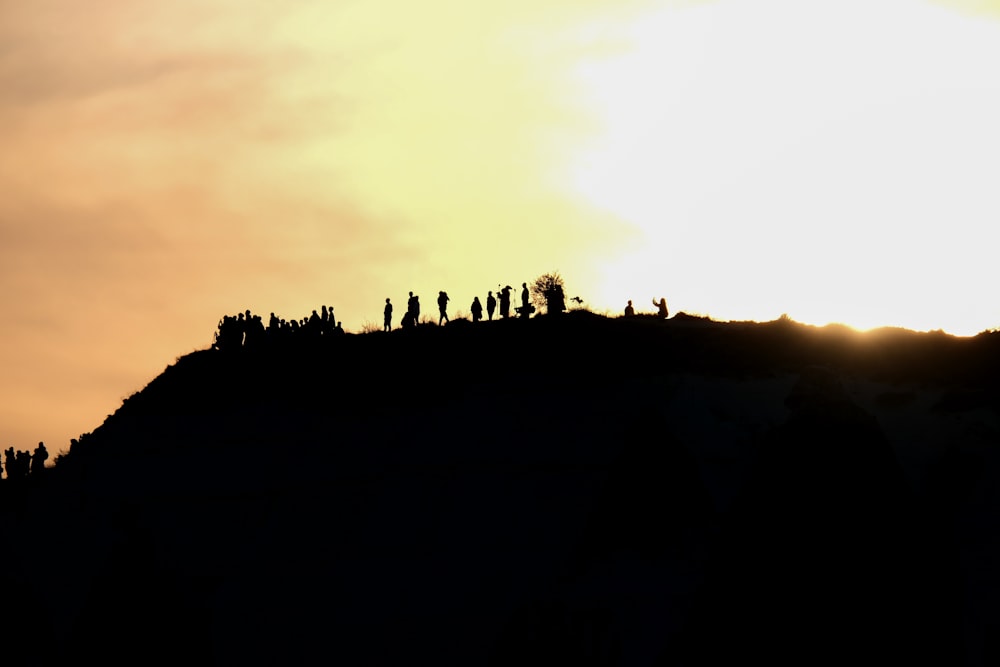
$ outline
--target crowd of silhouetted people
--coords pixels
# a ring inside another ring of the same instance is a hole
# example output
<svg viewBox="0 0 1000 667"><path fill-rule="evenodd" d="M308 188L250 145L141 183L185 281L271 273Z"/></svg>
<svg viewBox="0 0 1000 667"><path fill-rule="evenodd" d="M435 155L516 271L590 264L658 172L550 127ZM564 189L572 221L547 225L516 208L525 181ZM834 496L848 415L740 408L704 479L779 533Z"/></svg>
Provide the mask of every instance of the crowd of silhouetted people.
<svg viewBox="0 0 1000 667"><path fill-rule="evenodd" d="M521 305L512 308L512 295L514 288L509 285L498 287L495 295L493 291L487 293L485 308L479 296L475 296L469 307L471 318L474 323L482 321L485 313L486 320L505 319L515 316L522 319L526 319L536 312L536 308L531 302L531 291L526 283L522 283L520 298ZM399 327L403 329L412 328L420 322L421 307L419 297L411 291L408 295L406 310L399 320ZM542 293L549 314L563 313L566 309L566 300L561 285L555 284ZM442 290L437 295L438 315L438 325L449 322L448 305L451 299L447 292ZM394 307L390 298L386 298L383 313L383 331L392 331ZM582 299L576 298L577 303L582 303Z"/></svg>
<svg viewBox="0 0 1000 667"><path fill-rule="evenodd" d="M333 307L324 305L319 313L314 309L309 317L298 320L287 320L277 317L272 311L266 327L260 315L253 314L249 309L234 316L226 315L219 322L213 347L222 350L234 349L241 347L256 347L269 341L284 340L292 337L318 339L342 335L345 333L340 322L335 319Z"/></svg>
<svg viewBox="0 0 1000 667"><path fill-rule="evenodd" d="M33 453L26 451L16 451L12 446L4 451L2 469L7 480L22 480L43 474L48 456L48 452L43 442L39 442Z"/></svg>
<svg viewBox="0 0 1000 667"><path fill-rule="evenodd" d="M500 319L511 318L511 296L513 288L508 285L498 289L495 296L493 290L487 293L485 311L487 320L492 321L495 315ZM411 291L408 295L407 308L398 325L404 329L412 328L419 323L421 309L419 297ZM536 309L530 302L530 291L526 283L522 283L521 306L513 309L515 314L521 318L528 318ZM451 297L443 290L438 293L437 301L438 309L438 326L450 321L447 310ZM475 296L469 308L473 323L483 320L484 306L479 296ZM550 314L565 311L565 302L562 296L562 287L558 286L558 296L548 300ZM393 307L390 297L385 299L383 331L390 331L392 327Z"/></svg>
<svg viewBox="0 0 1000 667"><path fill-rule="evenodd" d="M248 310L234 315L225 315L218 323L213 348L220 350L229 350L243 347L253 348L275 341L285 340L293 337L297 340L308 339L327 339L345 334L341 322L336 320L333 307L324 305L319 311L315 310L307 318L287 320L277 317L272 311L265 326L262 317ZM493 320L495 316L506 319L512 316L512 287L508 285L498 289L496 295L491 291L487 294L485 311L488 320ZM406 310L399 320L399 328L412 329L420 323L421 307L420 298L411 291L408 295ZM531 303L531 293L526 283L522 283L520 298L522 305L513 308L513 314L521 318L528 318L537 310ZM557 285L551 291L544 294L550 313L558 313L566 310L562 287ZM449 321L448 308L451 298L446 291L441 290L437 297L439 326ZM383 313L383 331L392 331L394 307L390 298L386 298ZM470 306L473 323L483 320L484 306L477 295Z"/></svg>
<svg viewBox="0 0 1000 667"><path fill-rule="evenodd" d="M313 310L307 318L287 320L277 317L272 311L266 325L260 315L253 314L250 310L234 315L226 315L219 321L213 348L225 351L242 347L253 348L272 341L285 340L292 337L298 339L328 339L345 334L341 321L336 321L333 307L324 305L319 311ZM536 312L536 307L531 302L531 290L526 283L522 283L520 294L520 306L512 306L513 287L507 285L487 293L485 307L479 297L475 296L469 308L473 323L482 321L485 313L486 320L516 318L526 319ZM544 288L541 294L549 314L563 313L567 309L562 284L552 284ZM420 323L421 310L420 297L409 291L406 308L399 320L398 328L411 329ZM451 297L443 289L437 296L438 326L450 321L448 307ZM383 333L393 329L394 306L387 296L383 310ZM660 317L668 318L666 299L652 299ZM624 312L625 316L635 316L635 310L630 300ZM573 297L578 304L583 303L579 297Z"/></svg>
<svg viewBox="0 0 1000 667"><path fill-rule="evenodd" d="M492 321L495 315L502 320L511 317L511 295L513 288L508 285L498 289L496 296L492 290L487 293L485 310L487 320ZM412 328L419 323L421 307L419 297L411 291L408 295L407 308L400 320L399 326L404 329ZM521 318L528 318L536 309L530 302L530 291L526 283L522 283L521 306L514 308L514 313ZM450 321L447 309L451 299L447 292L442 290L437 295L438 315L438 326ZM483 320L484 306L479 296L475 296L469 308L474 323ZM560 285L558 289L559 296L554 299L549 299L549 313L557 313L565 310L565 303ZM390 331L392 327L393 306L390 298L386 298L384 312L383 331Z"/></svg>

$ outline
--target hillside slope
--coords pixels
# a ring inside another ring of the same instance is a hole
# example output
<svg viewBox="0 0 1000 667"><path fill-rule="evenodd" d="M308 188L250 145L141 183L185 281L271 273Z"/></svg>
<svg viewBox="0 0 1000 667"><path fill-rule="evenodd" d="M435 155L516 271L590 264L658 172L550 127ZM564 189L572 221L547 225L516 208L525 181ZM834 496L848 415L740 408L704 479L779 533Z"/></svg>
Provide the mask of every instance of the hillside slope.
<svg viewBox="0 0 1000 667"><path fill-rule="evenodd" d="M537 664L708 665L763 659L775 664L859 663L982 664L997 647L1000 481L1000 333L965 339L893 330L862 334L840 327L813 328L790 322L718 323L691 317L609 319L577 311L562 317L434 327L220 352L210 349L182 357L61 458L52 473L29 488L5 489L6 566L49 573L25 582L8 609L11 622L40 637L38 659L94 657L129 660L138 646L165 661L208 655L216 663L400 664L420 657L441 664Z"/></svg>

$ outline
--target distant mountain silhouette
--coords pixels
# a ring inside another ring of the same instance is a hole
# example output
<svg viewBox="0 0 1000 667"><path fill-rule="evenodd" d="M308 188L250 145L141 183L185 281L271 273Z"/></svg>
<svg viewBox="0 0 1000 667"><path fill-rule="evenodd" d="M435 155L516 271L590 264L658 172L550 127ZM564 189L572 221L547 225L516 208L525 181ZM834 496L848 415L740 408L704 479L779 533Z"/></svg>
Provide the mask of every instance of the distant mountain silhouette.
<svg viewBox="0 0 1000 667"><path fill-rule="evenodd" d="M892 329L861 333L842 326L812 327L791 322L723 323L686 315L609 318L573 310L560 317L450 323L300 342L198 351L180 358L62 456L44 476L0 488L5 635L25 638L22 664L70 661L243 664L631 665L790 664L993 664L1000 652L1000 332L965 338Z"/></svg>

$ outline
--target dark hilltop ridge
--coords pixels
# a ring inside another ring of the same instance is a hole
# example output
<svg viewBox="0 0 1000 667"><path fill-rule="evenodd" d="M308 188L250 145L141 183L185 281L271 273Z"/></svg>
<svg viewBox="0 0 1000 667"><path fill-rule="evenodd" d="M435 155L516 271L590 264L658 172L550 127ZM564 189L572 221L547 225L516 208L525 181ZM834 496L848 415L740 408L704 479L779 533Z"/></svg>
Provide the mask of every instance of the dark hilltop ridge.
<svg viewBox="0 0 1000 667"><path fill-rule="evenodd" d="M559 316L433 326L246 348L198 351L180 358L40 475L1 485L4 635L12 664L128 664L561 665L996 665L1000 657L1000 332L966 338L889 329L860 333L839 325L817 328L782 320L765 323L721 323L692 316L609 318L575 310Z"/></svg>

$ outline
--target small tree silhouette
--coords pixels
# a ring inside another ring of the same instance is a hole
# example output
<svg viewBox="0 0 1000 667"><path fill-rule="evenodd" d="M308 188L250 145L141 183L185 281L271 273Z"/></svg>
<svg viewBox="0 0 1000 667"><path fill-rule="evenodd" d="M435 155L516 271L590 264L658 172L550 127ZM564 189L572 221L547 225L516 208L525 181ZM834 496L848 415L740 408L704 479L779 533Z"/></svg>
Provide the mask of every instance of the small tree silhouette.
<svg viewBox="0 0 1000 667"><path fill-rule="evenodd" d="M542 275L535 279L530 287L532 301L538 309L544 306L546 314L557 314L562 312L566 309L565 304L564 281L559 272L550 272Z"/></svg>

